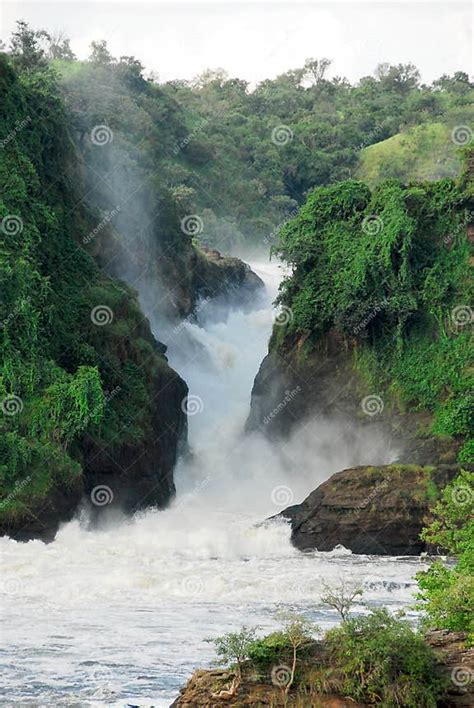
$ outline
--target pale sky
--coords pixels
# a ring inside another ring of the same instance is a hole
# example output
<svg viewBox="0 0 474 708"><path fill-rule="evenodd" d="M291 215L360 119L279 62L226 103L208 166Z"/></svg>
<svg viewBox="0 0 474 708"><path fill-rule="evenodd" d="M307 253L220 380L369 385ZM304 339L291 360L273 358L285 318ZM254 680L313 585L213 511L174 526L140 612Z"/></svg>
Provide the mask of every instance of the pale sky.
<svg viewBox="0 0 474 708"><path fill-rule="evenodd" d="M340 2L336 0L329 2L230 2L223 0L212 2L138 2L89 1L63 0L59 2L10 2L3 0L0 11L0 36L5 42L18 19L26 19L34 28L44 28L50 31L63 30L70 36L72 49L81 60L88 56L90 41L105 38L113 55L136 55L149 71L154 70L163 81L175 78L189 79L206 69L222 67L234 76L256 83L302 65L307 57L332 59L331 75L345 76L352 81L371 73L379 62L401 63L412 62L420 69L424 82L429 82L443 74L461 70L473 74L472 33L472 3L453 0L397 2Z"/></svg>

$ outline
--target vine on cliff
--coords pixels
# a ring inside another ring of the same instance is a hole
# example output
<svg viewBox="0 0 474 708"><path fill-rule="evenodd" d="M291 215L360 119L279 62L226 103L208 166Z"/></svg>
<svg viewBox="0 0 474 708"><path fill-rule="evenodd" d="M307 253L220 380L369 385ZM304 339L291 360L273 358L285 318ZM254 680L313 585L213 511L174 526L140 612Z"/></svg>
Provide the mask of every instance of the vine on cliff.
<svg viewBox="0 0 474 708"><path fill-rule="evenodd" d="M447 178L437 182L405 184L390 179L371 191L365 184L352 180L312 191L297 217L283 227L274 252L292 266L292 274L283 283L278 300L293 311L287 332L310 333L313 341L335 328L355 342L356 364L375 385L389 390L396 401L410 409L427 409L434 414L433 432L440 435L468 436L472 429L472 400L469 393L474 382L470 368L470 325L472 321L472 282L469 259L470 252L466 229L468 218L469 196L465 187Z"/></svg>

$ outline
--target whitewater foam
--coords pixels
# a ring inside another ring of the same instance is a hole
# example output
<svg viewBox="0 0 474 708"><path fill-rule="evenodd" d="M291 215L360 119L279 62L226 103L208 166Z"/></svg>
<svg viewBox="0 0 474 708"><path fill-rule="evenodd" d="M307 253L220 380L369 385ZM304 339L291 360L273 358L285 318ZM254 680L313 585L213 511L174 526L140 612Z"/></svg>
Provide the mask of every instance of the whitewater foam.
<svg viewBox="0 0 474 708"><path fill-rule="evenodd" d="M279 278L277 266L255 266L270 287L259 309L248 313L236 309L216 322L207 320L203 307L202 322L176 328L169 344L170 363L184 376L192 393L203 401L197 413L189 417L192 455L180 461L176 472L177 498L167 511L147 510L130 519L115 515L93 530L85 511L60 529L54 542L48 545L38 541L21 544L7 538L0 538L2 559L1 604L3 625L0 664L3 676L0 697L4 705L76 707L132 704L167 706L194 669L211 661L212 649L203 639L245 625L258 625L263 632L275 627L275 609L286 606L305 612L325 629L337 620L320 602L323 586L350 577L365 586L367 602L397 608L411 604L414 573L422 567L417 559L375 558L355 556L341 547L330 553L300 553L291 545L289 525L283 521L259 522L298 501L332 473L354 463L354 451L341 449L337 426L332 421L318 421L300 428L284 445L272 444L259 435L243 436L253 378L266 351L272 324L271 304Z"/></svg>

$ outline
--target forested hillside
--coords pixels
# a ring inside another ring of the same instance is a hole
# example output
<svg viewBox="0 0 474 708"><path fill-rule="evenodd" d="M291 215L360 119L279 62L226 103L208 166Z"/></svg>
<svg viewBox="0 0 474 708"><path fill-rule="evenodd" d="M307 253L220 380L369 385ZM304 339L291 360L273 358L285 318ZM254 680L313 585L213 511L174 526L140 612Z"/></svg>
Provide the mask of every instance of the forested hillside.
<svg viewBox="0 0 474 708"><path fill-rule="evenodd" d="M303 337L304 345L298 356L301 360L334 331L344 338L338 345L351 352L354 367L370 391L383 391L383 397L373 397L374 413L381 412L384 405L407 411L426 411L430 416L418 434L459 438L465 442L458 459L469 463L473 455L472 307L473 291L471 253L473 193L472 172L472 153L467 152L465 174L459 182L446 179L431 183L412 182L408 185L389 179L372 190L363 182L347 181L313 190L297 216L283 227L275 252L292 267L292 274L283 282L279 299L284 307L285 327L275 328L273 345L276 349L293 336Z"/></svg>
<svg viewBox="0 0 474 708"><path fill-rule="evenodd" d="M89 62L60 61L54 62L61 75L67 104L72 113L73 123L90 151L89 126L104 123L127 144L127 154L138 169L151 170L154 179L169 190L187 213L198 213L202 220L202 239L224 248L243 241L259 244L273 241L279 226L302 202L307 191L315 186L351 177L358 167L364 148L421 124L442 124L448 135L447 155L452 163L450 175L456 174L456 149L466 140L461 133L453 141L451 134L453 127L470 123L473 113L473 90L466 75L461 72L452 77L444 77L432 86L422 85L415 66L379 66L375 76L364 77L356 86L339 77L328 79L329 60L309 60L304 67L263 82L252 91L245 81L230 77L221 71L209 72L190 82L179 81L157 84L144 79L140 62L130 57L112 58L102 44L95 47ZM134 147L147 156L138 160Z"/></svg>
<svg viewBox="0 0 474 708"><path fill-rule="evenodd" d="M329 78L331 63L329 59L308 59L304 66L253 86L220 70L209 71L190 81L159 82L159 78L146 76L138 57L112 57L104 41L92 42L89 61L76 61L67 40L56 40L21 24L11 46L18 61L30 71L48 64L57 74L74 137L92 170L88 172L89 188L102 207L111 208L123 199L126 207L113 215L124 232L133 231L135 245L139 233L144 243L148 238L141 214L150 218L150 208L158 194L178 208L180 215L199 215L199 220L188 223L194 235L223 250L239 243L267 244L275 241L280 224L293 215L309 189L366 172L370 182L389 176L405 179L410 165L404 164L404 146L417 126L421 126L408 148L411 160L427 152L426 139L418 138L436 131L443 148L430 172L419 177L455 176L459 167L456 153L470 138L462 128L472 121L474 91L466 73L444 76L429 86L421 83L419 72L413 65L378 65L374 75L364 77L354 86L342 77ZM398 135L396 149L378 159L376 169L368 147ZM167 223L159 225L175 240L183 236Z"/></svg>
<svg viewBox="0 0 474 708"><path fill-rule="evenodd" d="M0 510L6 524L27 512L23 497L38 508L58 485L71 508L81 495L84 476L89 487L98 479L97 470L131 469L141 478L154 475L159 460L162 489L138 489L125 505L165 501L173 491L172 470L184 421L181 403L187 388L170 369L143 316L135 294L124 282L141 287L141 306L176 318L191 314L199 297L216 294L228 283L239 286L248 278L244 268L233 260L211 260L202 243L227 251L238 245L265 247L275 242L280 228L304 204L295 220L284 226L276 252L296 269L284 286L281 301L293 311L292 328L317 335L334 325L346 333L367 319L371 345L358 349L358 364L371 378L389 385L401 402L435 411L435 428L440 434L466 435L468 424L467 328L463 327L469 289L463 188L448 180L419 186L388 182L373 189L349 179L355 170L366 171L371 186L383 180L392 152L384 159L382 146L432 131L451 136L445 151L449 173L456 173L457 151L470 138L463 126L472 109L473 86L462 71L424 86L414 65L382 66L353 86L342 77L328 78L329 60L308 60L304 66L255 86L213 70L191 81L161 82L146 75L138 58L111 56L104 41L92 42L90 60L77 62L66 39L55 39L20 22L7 52L0 55L1 129L2 306L1 441L1 484L7 498ZM369 150L383 153L373 168ZM28 476L28 487L17 486ZM166 390L158 404L157 391Z"/></svg>
<svg viewBox="0 0 474 708"><path fill-rule="evenodd" d="M99 215L80 202L84 192L55 75L47 70L24 71L16 69L6 56L0 56L0 120L3 145L0 164L2 191L0 198L1 238L1 350L0 485L3 499L0 511L0 520L4 529L24 524L48 526L48 516L60 517L72 512L82 494L86 469L90 485L97 470L125 468L131 480L137 477L134 498L123 499L124 503L165 502L173 489L172 472L176 454L176 440L186 423L181 404L187 387L169 367L139 307L135 294L122 282L112 280L100 270L82 246L82 238L95 231ZM154 468L156 473L153 495L138 478ZM160 408L155 398L160 390Z"/></svg>

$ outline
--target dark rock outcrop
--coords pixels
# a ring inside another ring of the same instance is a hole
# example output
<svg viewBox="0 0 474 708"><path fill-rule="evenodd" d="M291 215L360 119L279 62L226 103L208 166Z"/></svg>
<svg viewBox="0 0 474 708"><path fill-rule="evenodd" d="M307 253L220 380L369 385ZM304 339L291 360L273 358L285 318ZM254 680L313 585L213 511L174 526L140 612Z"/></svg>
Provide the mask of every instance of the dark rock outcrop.
<svg viewBox="0 0 474 708"><path fill-rule="evenodd" d="M320 708L361 708L366 705L338 695L317 693L295 696L291 694L285 696L281 689L272 684L271 677L259 681L251 674L244 671L243 680L235 691L234 695L230 695L235 678L234 672L224 669L214 669L212 670L197 670L190 679L178 698L171 704L170 708L196 708L200 706L207 708L218 708L225 705L257 707L256 706L275 708L282 706L293 706L299 708L304 705ZM318 642L314 648L321 654L322 648Z"/></svg>
<svg viewBox="0 0 474 708"><path fill-rule="evenodd" d="M222 304L243 307L253 304L256 293L264 287L263 281L253 272L248 264L236 257L224 256L219 252L201 245L190 250L185 263L169 264L167 278L169 286L169 295L172 305L171 309L181 317L187 317L192 315L199 301L218 298Z"/></svg>
<svg viewBox="0 0 474 708"><path fill-rule="evenodd" d="M354 365L357 342L333 330L315 342L304 336L290 336L283 334L283 341L277 341L280 335L279 329L276 325L270 344L269 352L262 362L252 390L250 413L246 425L247 431L259 430L269 437L287 437L297 425L312 415L336 419L349 430L372 431L399 452L396 462L422 465L455 464L460 442L452 439L436 438L426 434L430 424L429 416L422 412L405 412L398 410L383 392L368 390L367 385Z"/></svg>
<svg viewBox="0 0 474 708"><path fill-rule="evenodd" d="M150 403L150 426L146 429L142 440L134 444L123 444L118 439L109 446L98 443L90 438L84 440L84 462L85 490L88 497L93 499L94 489L101 485L106 485L112 490L113 498L108 508L116 506L128 513L151 506L164 507L175 494L173 474L179 452L186 444L187 420L183 403L188 391L187 385L181 378L167 363L164 357L157 359L158 365L150 378L147 391Z"/></svg>
<svg viewBox="0 0 474 708"><path fill-rule="evenodd" d="M49 489L46 497L39 500L32 500L22 511L12 516L4 515L0 523L0 536L7 535L18 541L26 541L39 538L44 541L52 541L60 524L72 519L83 497L84 491L84 477L80 474L75 476L65 484L63 480L58 480L52 489Z"/></svg>
<svg viewBox="0 0 474 708"><path fill-rule="evenodd" d="M399 555L415 555L430 550L420 538L421 529L426 525L430 507L436 499L439 490L452 480L460 469L455 465L435 468L399 464L376 467L357 467L336 473L316 489L300 504L289 507L278 515L291 521L293 544L301 550L329 551L339 544L358 554Z"/></svg>
<svg viewBox="0 0 474 708"><path fill-rule="evenodd" d="M183 403L188 391L187 385L169 365L165 355L166 347L154 339L148 322L139 310L137 302L132 299L126 302L130 334L125 337L120 324L115 331L112 323L107 333L101 334L103 354L112 357L117 370L120 374L120 384L106 395L106 407L127 406L129 382L124 376L127 366L143 373L145 386L143 406L138 413L130 416L129 427L140 428L140 435L131 435L124 429L109 440L100 432L86 432L74 447L74 465L67 476L63 470L55 476L54 485L41 496L29 498L12 517L4 513L0 519L0 533L22 541L38 538L49 541L53 539L61 523L71 520L83 500L90 508L93 520L115 508L130 513L149 506L165 507L175 493L173 473L179 451L186 446L187 420ZM21 491L29 492L27 484Z"/></svg>

